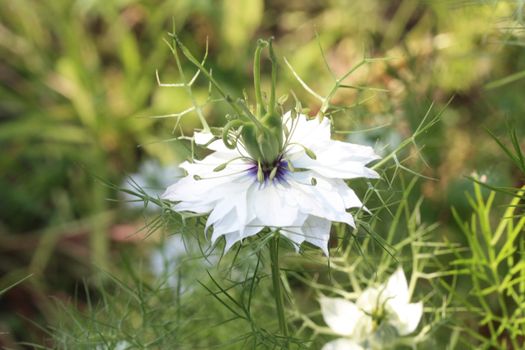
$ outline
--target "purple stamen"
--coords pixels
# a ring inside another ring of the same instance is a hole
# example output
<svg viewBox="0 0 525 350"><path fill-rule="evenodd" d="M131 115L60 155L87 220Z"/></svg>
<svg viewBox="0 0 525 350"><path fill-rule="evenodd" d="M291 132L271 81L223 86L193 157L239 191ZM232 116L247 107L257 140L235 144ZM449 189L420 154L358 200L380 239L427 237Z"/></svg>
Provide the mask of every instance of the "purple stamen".
<svg viewBox="0 0 525 350"><path fill-rule="evenodd" d="M285 179L286 175L289 171L288 162L280 158L272 164L261 164L261 168L263 175L264 179L264 183L267 183L270 179L271 174L273 169L276 168L275 175L272 181L282 182L286 182ZM255 161L252 166L248 170L249 173L257 179L257 175L259 170L259 165Z"/></svg>

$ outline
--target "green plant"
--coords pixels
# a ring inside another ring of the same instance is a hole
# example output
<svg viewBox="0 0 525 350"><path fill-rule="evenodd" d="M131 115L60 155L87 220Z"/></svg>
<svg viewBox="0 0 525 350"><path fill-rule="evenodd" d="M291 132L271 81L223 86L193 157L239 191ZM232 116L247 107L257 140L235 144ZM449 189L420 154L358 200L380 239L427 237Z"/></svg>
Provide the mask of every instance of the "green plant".
<svg viewBox="0 0 525 350"><path fill-rule="evenodd" d="M521 189L513 199L500 210L494 207L496 192L492 191L484 195L482 185L474 183L474 195L466 194L473 211L470 218L464 219L453 209L453 214L467 241L468 251L458 254L451 263L452 271L456 276L454 283L443 283L451 297L467 313L454 319L453 323L469 336L462 339L462 345L485 349L518 349L523 347L525 331L525 262L523 253L525 246L523 231L525 223L525 216L520 214L520 204L524 193ZM469 291L465 293L457 289L467 287Z"/></svg>

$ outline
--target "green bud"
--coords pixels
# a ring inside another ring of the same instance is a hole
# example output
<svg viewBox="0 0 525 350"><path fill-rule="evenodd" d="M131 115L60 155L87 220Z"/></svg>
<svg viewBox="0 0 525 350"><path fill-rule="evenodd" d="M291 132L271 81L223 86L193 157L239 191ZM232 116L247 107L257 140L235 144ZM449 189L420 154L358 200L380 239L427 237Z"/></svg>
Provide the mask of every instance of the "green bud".
<svg viewBox="0 0 525 350"><path fill-rule="evenodd" d="M248 153L252 159L259 161L263 159L262 155L259 149L259 145L257 141L257 137L256 128L253 124L246 124L243 128L241 132L243 143Z"/></svg>
<svg viewBox="0 0 525 350"><path fill-rule="evenodd" d="M269 164L273 163L279 156L281 149L282 131L279 139L273 130L265 128L262 133L258 137L260 154L262 155L264 163Z"/></svg>
<svg viewBox="0 0 525 350"><path fill-rule="evenodd" d="M196 180L197 181L202 179L199 175L195 175L193 176L194 180Z"/></svg>
<svg viewBox="0 0 525 350"><path fill-rule="evenodd" d="M247 104L248 98L246 91L243 91L244 99L238 99L235 104L236 109L242 122L242 127L238 124L229 124L229 128L224 128L228 131L232 128L236 128L244 147L251 158L266 165L275 163L281 154L284 142L282 116L275 101L275 93L277 74L277 62L272 45L272 39L266 41L260 39L257 43L257 47L254 55L253 72L255 96L256 100L253 108ZM265 47L269 47L272 70L272 78L271 89L268 102L261 88L261 52ZM237 140L232 141L230 135L223 131L223 140L226 146L230 148L235 148ZM288 98L288 95L284 95L279 100L279 104L284 104ZM289 131L285 131L288 137Z"/></svg>
<svg viewBox="0 0 525 350"><path fill-rule="evenodd" d="M312 177L311 181L311 185L314 186L318 185L317 184L317 182L316 178Z"/></svg>
<svg viewBox="0 0 525 350"><path fill-rule="evenodd" d="M310 149L306 147L303 146L304 149L306 154L307 154L307 156L314 160L316 160L316 156L314 152Z"/></svg>
<svg viewBox="0 0 525 350"><path fill-rule="evenodd" d="M269 112L262 120L263 124L268 128L268 139L274 144L274 148L277 150L276 157L280 153L283 142L283 126L282 117L280 113L274 112ZM268 161L274 161L275 159L268 159Z"/></svg>
<svg viewBox="0 0 525 350"><path fill-rule="evenodd" d="M265 133L259 133L257 136L257 141L260 145L261 144L265 142Z"/></svg>

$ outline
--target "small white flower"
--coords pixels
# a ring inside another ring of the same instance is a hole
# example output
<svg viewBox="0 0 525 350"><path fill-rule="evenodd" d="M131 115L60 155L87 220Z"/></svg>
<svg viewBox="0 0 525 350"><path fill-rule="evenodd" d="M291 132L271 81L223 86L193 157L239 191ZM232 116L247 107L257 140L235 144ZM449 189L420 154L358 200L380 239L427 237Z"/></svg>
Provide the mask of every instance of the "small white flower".
<svg viewBox="0 0 525 350"><path fill-rule="evenodd" d="M102 345L97 345L96 350L126 350L131 349L131 345L129 342L125 341L118 341L114 346Z"/></svg>
<svg viewBox="0 0 525 350"><path fill-rule="evenodd" d="M340 338L326 344L325 345L322 349L323 350L367 350L359 344L349 339L341 338Z"/></svg>
<svg viewBox="0 0 525 350"><path fill-rule="evenodd" d="M185 244L180 234L173 235L166 239L161 246L154 250L150 258L150 265L152 271L157 278L167 278L167 283L171 288L176 289L178 284L178 280L175 274L177 265L178 265L183 257L187 256Z"/></svg>
<svg viewBox="0 0 525 350"><path fill-rule="evenodd" d="M190 284L188 279L192 279L196 276L177 276L177 271L181 268L182 264L192 262L196 269L200 266L207 268L217 263L219 257L216 255L209 255L204 258L201 255L201 248L197 247L195 243L190 240L184 240L181 234L176 234L170 236L159 246L153 251L150 257L150 266L151 270L156 277L160 279L164 279L169 287L175 290L179 289L183 293L191 290ZM197 252L199 256L192 256L196 254Z"/></svg>
<svg viewBox="0 0 525 350"><path fill-rule="evenodd" d="M121 341L117 343L114 349L115 350L125 350L130 348L131 344L130 344L126 341Z"/></svg>
<svg viewBox="0 0 525 350"><path fill-rule="evenodd" d="M187 211L199 214L210 214L207 220L206 229L213 226L212 243L222 236L226 239L226 250L242 239L256 234L266 227L274 230L279 229L281 234L289 239L298 247L305 241L321 248L327 256L331 221L343 222L355 227L352 215L345 210L364 206L353 190L342 180L362 177L377 178L378 174L365 165L379 158L371 147L331 140L330 122L328 118L309 120L304 114L293 118L289 112L283 116L285 141L280 154L273 164L262 164L250 157L240 142L235 149L228 149L220 139L212 142L206 147L214 152L200 161L184 162L181 166L189 174L167 189L162 198L177 202L172 208L177 211ZM195 133L195 143L202 144L209 142L209 134Z"/></svg>
<svg viewBox="0 0 525 350"><path fill-rule="evenodd" d="M373 337L380 327L388 326L394 328L400 336L407 335L415 331L420 321L423 311L422 302L414 303L409 303L409 294L407 281L402 269L398 268L385 284L375 287L366 288L354 303L342 298L334 298L322 297L320 301L323 318L334 333L345 337L326 344L323 350L350 350L362 348L364 349L373 348ZM352 348L349 344L354 344Z"/></svg>
<svg viewBox="0 0 525 350"><path fill-rule="evenodd" d="M184 175L183 170L179 167L175 165L169 166L163 166L155 160L147 160L140 165L137 173L132 174L123 182L122 187L125 189L135 191L135 187L138 186L146 192L149 196L154 198L160 196L166 187L175 182ZM132 195L124 192L123 195L127 207L131 208L144 208L144 205L143 201ZM148 206L149 209L156 209L156 206Z"/></svg>

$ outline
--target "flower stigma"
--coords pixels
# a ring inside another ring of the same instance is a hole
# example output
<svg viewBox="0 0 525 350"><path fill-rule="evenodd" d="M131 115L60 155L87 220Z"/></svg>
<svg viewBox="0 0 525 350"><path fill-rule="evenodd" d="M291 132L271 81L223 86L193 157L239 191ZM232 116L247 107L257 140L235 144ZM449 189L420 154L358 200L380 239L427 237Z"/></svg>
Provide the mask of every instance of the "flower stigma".
<svg viewBox="0 0 525 350"><path fill-rule="evenodd" d="M251 175L257 178L260 183L266 183L276 181L280 183L286 183L286 176L290 170L287 161L282 159L283 158L279 158L271 164L264 163L258 162L253 162L251 167L247 170Z"/></svg>

